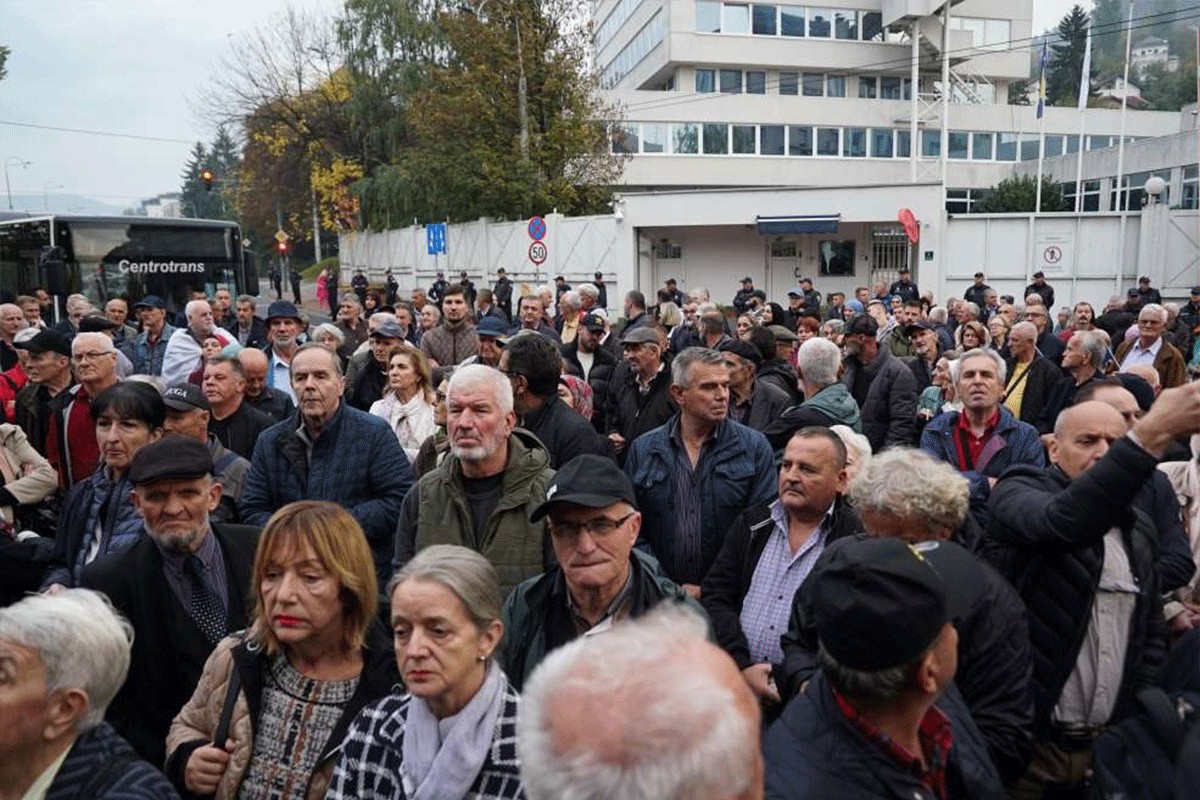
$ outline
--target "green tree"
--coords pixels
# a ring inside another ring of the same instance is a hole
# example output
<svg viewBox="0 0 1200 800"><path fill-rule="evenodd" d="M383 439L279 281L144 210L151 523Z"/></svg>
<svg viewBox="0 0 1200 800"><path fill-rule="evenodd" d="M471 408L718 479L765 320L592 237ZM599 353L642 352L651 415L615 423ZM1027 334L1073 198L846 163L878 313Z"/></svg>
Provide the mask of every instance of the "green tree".
<svg viewBox="0 0 1200 800"><path fill-rule="evenodd" d="M0 79L3 79L6 75L6 63L11 51L7 46L0 45Z"/></svg>
<svg viewBox="0 0 1200 800"><path fill-rule="evenodd" d="M212 169L209 151L202 142L198 142L193 146L188 160L181 175L181 212L184 217L206 219L221 218L220 194L215 185L212 189L207 189L204 185L201 175L204 169Z"/></svg>
<svg viewBox="0 0 1200 800"><path fill-rule="evenodd" d="M1008 85L1007 101L1009 105L1018 105L1027 106L1031 104L1030 93L1030 81L1014 81Z"/></svg>
<svg viewBox="0 0 1200 800"><path fill-rule="evenodd" d="M1062 19L1057 27L1059 42L1050 46L1051 53L1047 70L1047 97L1050 105L1061 106L1074 105L1078 99L1080 81L1087 45L1088 16L1081 6L1075 5L1069 13ZM1089 73L1089 82L1095 75L1095 68Z"/></svg>
<svg viewBox="0 0 1200 800"><path fill-rule="evenodd" d="M991 189L985 197L974 206L975 213L1031 213L1036 210L1037 180L1035 176L1019 175L1004 180ZM1044 212L1069 211L1063 198L1061 185L1043 176L1041 210Z"/></svg>
<svg viewBox="0 0 1200 800"><path fill-rule="evenodd" d="M1148 103L1151 110L1178 111L1186 105L1197 101L1196 63L1193 57L1185 61L1175 72L1168 71L1164 64L1152 64L1144 70L1139 79L1143 99Z"/></svg>

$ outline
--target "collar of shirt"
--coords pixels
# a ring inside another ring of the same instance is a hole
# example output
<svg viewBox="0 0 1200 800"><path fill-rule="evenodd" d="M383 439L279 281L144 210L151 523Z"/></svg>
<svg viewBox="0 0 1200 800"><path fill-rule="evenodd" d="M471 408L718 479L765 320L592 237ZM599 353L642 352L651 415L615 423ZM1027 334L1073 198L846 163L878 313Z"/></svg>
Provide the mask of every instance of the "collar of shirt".
<svg viewBox="0 0 1200 800"><path fill-rule="evenodd" d="M770 514L776 530L782 531L786 536L789 530L788 512L781 500L777 499L769 505ZM836 498L824 514L819 526L820 530L826 531L830 529L837 502Z"/></svg>
<svg viewBox="0 0 1200 800"><path fill-rule="evenodd" d="M1156 358L1162 347L1163 341L1163 337L1159 336L1153 344L1148 348L1143 348L1140 343L1140 339L1135 339L1130 352L1133 354L1148 354Z"/></svg>
<svg viewBox="0 0 1200 800"><path fill-rule="evenodd" d="M641 374L635 370L633 374L635 378L636 383L640 391L644 392L648 391L659 374L662 373L665 367L665 363L660 361L658 368L649 381L643 382Z"/></svg>
<svg viewBox="0 0 1200 800"><path fill-rule="evenodd" d="M35 780L20 800L44 800L56 777L72 748L67 746L62 752Z"/></svg>
<svg viewBox="0 0 1200 800"><path fill-rule="evenodd" d="M566 592L567 605L577 630L584 632L601 628L606 622L613 621L622 614L632 594L633 576L633 567L631 562L628 572L626 582L606 609L599 621L594 625L589 624L581 614L571 595L569 585Z"/></svg>
<svg viewBox="0 0 1200 800"><path fill-rule="evenodd" d="M850 725L903 769L917 777L930 791L943 800L947 797L946 778L948 757L953 741L950 720L935 706L931 706L921 721L918 736L929 767L925 768L920 757L912 753L859 713L850 702L830 686L836 701L837 708Z"/></svg>
<svg viewBox="0 0 1200 800"><path fill-rule="evenodd" d="M677 414L669 423L668 434L669 439L676 447L681 448L685 446L682 438L681 429L681 414ZM723 421L715 425L703 442L703 446L706 447L717 439L725 424Z"/></svg>
<svg viewBox="0 0 1200 800"><path fill-rule="evenodd" d="M960 412L957 424L957 427L961 429L969 435L977 439L984 439L989 437L994 431L998 425L1000 418L999 405L994 411L985 424L985 430L981 436L976 437L973 432L965 410Z"/></svg>

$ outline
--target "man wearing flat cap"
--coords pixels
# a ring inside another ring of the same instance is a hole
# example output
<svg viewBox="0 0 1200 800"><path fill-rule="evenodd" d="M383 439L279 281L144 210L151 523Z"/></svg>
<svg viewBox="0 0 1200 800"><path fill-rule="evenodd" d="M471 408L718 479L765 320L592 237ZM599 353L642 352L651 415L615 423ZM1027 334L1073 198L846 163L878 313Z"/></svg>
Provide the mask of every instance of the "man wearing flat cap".
<svg viewBox="0 0 1200 800"><path fill-rule="evenodd" d="M664 356L663 342L659 332L650 326L628 332L621 342L624 360L614 369L607 400L608 421L607 425L608 439L615 455L623 463L628 445L640 435L666 422L678 409L669 392L670 368Z"/></svg>
<svg viewBox="0 0 1200 800"><path fill-rule="evenodd" d="M827 546L810 576L812 613L818 633L821 670L787 706L780 720L769 731L764 742L766 798L794 800L810 798L926 798L987 800L1004 798L1004 792L983 739L952 682L957 668L957 633L952 623L962 612L944 579L916 547L898 539L854 538L842 539Z"/></svg>
<svg viewBox="0 0 1200 800"><path fill-rule="evenodd" d="M557 567L521 583L508 597L502 612L506 635L503 663L511 683L518 690L547 653L581 636L599 633L621 619L637 617L664 601L698 606L643 553L633 549L642 524L632 484L609 458L586 453L571 460L559 470L545 492L547 499L530 514L534 522L547 518Z"/></svg>
<svg viewBox="0 0 1200 800"><path fill-rule="evenodd" d="M212 476L213 462L207 445L179 436L169 436L138 449L129 468L133 502L147 533L127 549L97 559L83 570L81 585L103 592L132 624L135 632L129 676L108 710L107 719L147 761L162 765L165 757L165 741L171 721L193 693L212 649L227 633L245 628L252 605L251 569L260 529L211 521L209 516L221 500L221 489Z"/></svg>
<svg viewBox="0 0 1200 800"><path fill-rule="evenodd" d="M147 295L133 304L133 310L141 325L142 331L131 341L125 342L124 351L132 363L135 374L160 375L168 343L178 329L167 322L166 302L162 297L155 295Z"/></svg>
<svg viewBox="0 0 1200 800"><path fill-rule="evenodd" d="M761 354L757 347L742 339L729 339L719 345L718 349L722 354L729 372L729 418L761 432L786 409L792 404L791 396L772 383L757 380L757 371L762 361Z"/></svg>

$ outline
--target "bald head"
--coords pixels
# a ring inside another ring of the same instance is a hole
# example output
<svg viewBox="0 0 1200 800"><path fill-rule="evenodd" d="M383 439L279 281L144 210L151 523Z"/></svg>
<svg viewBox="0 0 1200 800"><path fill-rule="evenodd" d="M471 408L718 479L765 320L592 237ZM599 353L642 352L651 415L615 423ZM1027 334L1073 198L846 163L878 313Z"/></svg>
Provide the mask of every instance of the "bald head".
<svg viewBox="0 0 1200 800"><path fill-rule="evenodd" d="M1142 415L1141 411L1136 398L1129 390L1121 386L1100 385L1095 387L1088 399L1102 403L1115 410L1122 418L1127 430L1131 428Z"/></svg>
<svg viewBox="0 0 1200 800"><path fill-rule="evenodd" d="M8 303L0 304L0 339L10 342L18 331L26 327L26 321L22 309L17 305Z"/></svg>
<svg viewBox="0 0 1200 800"><path fill-rule="evenodd" d="M1065 409L1057 419L1054 433L1049 445L1050 461L1073 480L1085 472L1106 455L1110 446L1127 431L1126 423L1120 412L1107 403L1096 400L1091 400Z"/></svg>
<svg viewBox="0 0 1200 800"><path fill-rule="evenodd" d="M266 377L268 366L268 358L264 352L255 348L242 348L237 357L242 366L246 382L246 395L252 399L261 396L266 387Z"/></svg>

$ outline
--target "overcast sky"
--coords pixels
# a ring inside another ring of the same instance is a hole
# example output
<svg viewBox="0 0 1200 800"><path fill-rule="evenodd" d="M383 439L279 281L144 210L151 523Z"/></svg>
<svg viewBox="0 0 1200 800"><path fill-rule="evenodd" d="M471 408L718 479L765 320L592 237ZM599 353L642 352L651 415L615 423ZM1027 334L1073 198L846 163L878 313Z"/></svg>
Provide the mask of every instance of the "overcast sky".
<svg viewBox="0 0 1200 800"><path fill-rule="evenodd" d="M0 0L0 42L12 47L7 78L0 82L0 122L129 134L176 141L151 141L82 134L0 124L0 162L16 158L33 162L23 169L14 164L8 168L13 193L41 197L43 192L85 195L122 209L157 194L176 190L192 142L212 139L213 125L195 114L190 106L232 39L240 33L269 22L290 4L288 0ZM1058 22L1075 0L1033 0L1035 34ZM341 7L341 0L289 0L297 8L334 13Z"/></svg>

